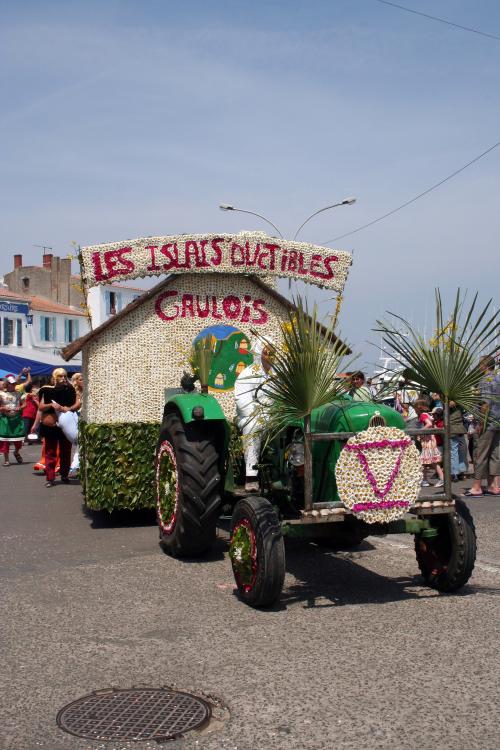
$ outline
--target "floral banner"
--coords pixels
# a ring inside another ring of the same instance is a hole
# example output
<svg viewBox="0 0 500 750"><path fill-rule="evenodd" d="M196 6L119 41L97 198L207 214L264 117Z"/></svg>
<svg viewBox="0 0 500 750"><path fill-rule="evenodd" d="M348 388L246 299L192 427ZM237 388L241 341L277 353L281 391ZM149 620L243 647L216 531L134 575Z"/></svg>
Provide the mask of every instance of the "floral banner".
<svg viewBox="0 0 500 750"><path fill-rule="evenodd" d="M298 279L339 292L343 290L352 260L351 255L346 252L304 243L273 238L261 233L242 232L238 234L205 234L150 237L85 247L81 249L82 276L88 287L140 277L199 272L210 273L254 274L260 276L274 276Z"/></svg>
<svg viewBox="0 0 500 750"><path fill-rule="evenodd" d="M413 442L401 429L389 427L372 427L350 438L344 447L337 462L335 472L339 497L345 506L367 523L386 522L400 518L414 505L419 495L422 471L419 453Z"/></svg>

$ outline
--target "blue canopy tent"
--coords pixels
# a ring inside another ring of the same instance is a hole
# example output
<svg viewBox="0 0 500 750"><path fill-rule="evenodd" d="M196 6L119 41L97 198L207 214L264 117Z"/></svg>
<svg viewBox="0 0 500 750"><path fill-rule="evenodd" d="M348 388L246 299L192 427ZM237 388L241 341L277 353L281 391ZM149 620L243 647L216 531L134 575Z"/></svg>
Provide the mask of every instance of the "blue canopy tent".
<svg viewBox="0 0 500 750"><path fill-rule="evenodd" d="M81 364L76 365L65 363L61 360L60 365L54 364L49 364L22 357L19 357L0 351L0 377L4 377L8 374L17 374L21 372L23 368L30 367L32 377L42 375L46 376L51 374L56 366L64 367L68 373L72 373L81 371Z"/></svg>

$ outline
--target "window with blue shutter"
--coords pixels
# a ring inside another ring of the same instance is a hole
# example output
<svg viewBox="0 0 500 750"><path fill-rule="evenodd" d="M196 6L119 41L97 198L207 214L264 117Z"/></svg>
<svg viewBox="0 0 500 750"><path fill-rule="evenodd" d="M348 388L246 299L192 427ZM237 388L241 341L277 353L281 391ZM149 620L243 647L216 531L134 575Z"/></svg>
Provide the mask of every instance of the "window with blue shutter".
<svg viewBox="0 0 500 750"><path fill-rule="evenodd" d="M107 318L111 315L111 295L110 291L106 290L105 293L105 312Z"/></svg>
<svg viewBox="0 0 500 750"><path fill-rule="evenodd" d="M18 347L22 347L23 339L22 325L22 321L21 319L17 319L16 324L16 343Z"/></svg>
<svg viewBox="0 0 500 750"><path fill-rule="evenodd" d="M55 317L51 319L51 339L49 339L53 342L57 342L57 321Z"/></svg>
<svg viewBox="0 0 500 750"><path fill-rule="evenodd" d="M44 316L40 316L39 321L40 322L39 335L40 341L44 341L45 339L45 318Z"/></svg>
<svg viewBox="0 0 500 750"><path fill-rule="evenodd" d="M13 344L14 340L14 322L12 319L4 318L3 323L3 341L4 345L9 345Z"/></svg>
<svg viewBox="0 0 500 750"><path fill-rule="evenodd" d="M116 293L116 311L117 313L121 311L122 307L122 293Z"/></svg>
<svg viewBox="0 0 500 750"><path fill-rule="evenodd" d="M72 339L71 340L70 322L67 318L64 321L64 339L65 343L70 343Z"/></svg>
<svg viewBox="0 0 500 750"><path fill-rule="evenodd" d="M78 339L79 337L79 320L75 320L74 322L73 320L74 326L74 339Z"/></svg>

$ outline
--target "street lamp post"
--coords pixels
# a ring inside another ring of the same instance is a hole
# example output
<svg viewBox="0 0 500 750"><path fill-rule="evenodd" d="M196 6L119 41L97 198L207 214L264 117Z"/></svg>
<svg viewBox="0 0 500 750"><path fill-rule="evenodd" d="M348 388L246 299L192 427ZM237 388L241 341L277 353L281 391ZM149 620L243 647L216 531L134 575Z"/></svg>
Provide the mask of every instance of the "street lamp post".
<svg viewBox="0 0 500 750"><path fill-rule="evenodd" d="M228 204L220 204L219 208L224 211L235 211L249 214L260 218L266 222L274 228L278 233L283 240L283 236L277 227L268 219L264 216L255 212L238 208L232 205Z"/></svg>
<svg viewBox="0 0 500 750"><path fill-rule="evenodd" d="M299 227L295 233L293 240L295 240L304 226L314 217L320 213L341 206L354 204L356 201L356 197L349 197L337 203L327 206L316 211L305 219L305 220ZM219 208L224 211L235 211L252 215L258 217L269 224L279 235L283 240L283 236L279 229L268 219L264 216L258 213L236 207L233 205L224 203L219 205Z"/></svg>
<svg viewBox="0 0 500 750"><path fill-rule="evenodd" d="M306 218L304 222L300 226L297 230L295 234L293 239L295 240L303 227L314 217L320 213L339 206L348 205L353 205L356 201L356 197L350 197L345 199L340 202L330 205L316 211Z"/></svg>

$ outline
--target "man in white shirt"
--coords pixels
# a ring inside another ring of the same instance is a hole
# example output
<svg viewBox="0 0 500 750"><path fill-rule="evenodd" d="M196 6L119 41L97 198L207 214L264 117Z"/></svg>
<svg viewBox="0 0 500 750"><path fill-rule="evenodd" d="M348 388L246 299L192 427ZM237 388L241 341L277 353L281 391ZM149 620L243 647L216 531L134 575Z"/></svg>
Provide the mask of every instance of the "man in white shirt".
<svg viewBox="0 0 500 750"><path fill-rule="evenodd" d="M245 492L259 492L259 487L257 465L260 457L261 437L260 438L261 426L258 422L262 420L262 406L265 402L265 397L261 387L267 380L271 367L272 343L268 338L265 344L259 340L253 348L254 362L243 370L236 380L234 388L238 426L242 433L245 464Z"/></svg>

